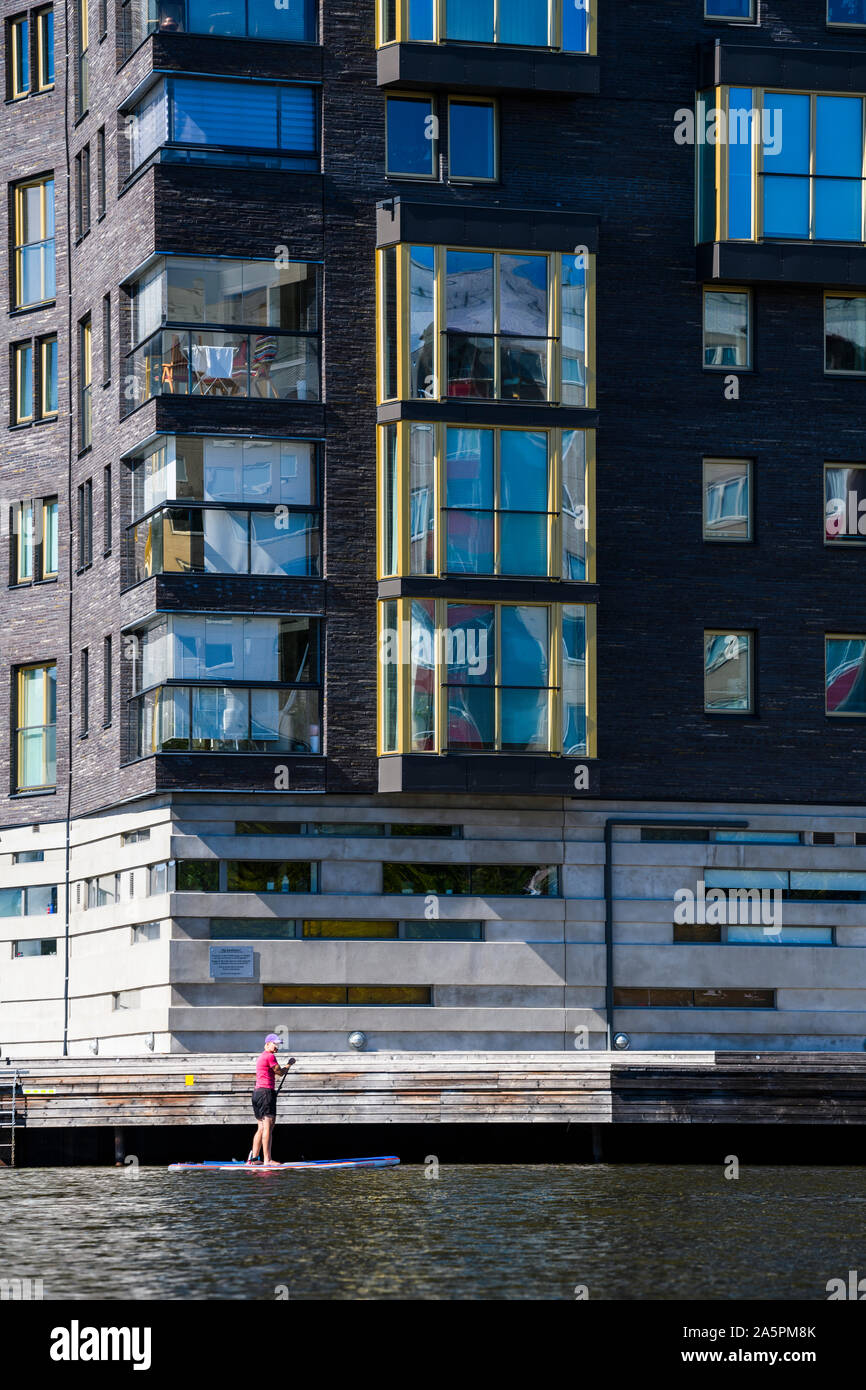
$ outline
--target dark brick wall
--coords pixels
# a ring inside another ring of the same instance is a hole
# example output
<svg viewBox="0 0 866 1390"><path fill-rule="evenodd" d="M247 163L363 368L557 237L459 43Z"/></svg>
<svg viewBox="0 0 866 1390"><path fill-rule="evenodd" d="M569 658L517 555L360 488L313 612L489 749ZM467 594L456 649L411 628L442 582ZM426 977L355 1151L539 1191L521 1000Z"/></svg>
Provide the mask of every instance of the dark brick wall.
<svg viewBox="0 0 866 1390"><path fill-rule="evenodd" d="M0 153L3 183L53 166L57 181L57 304L19 317L2 308L3 345L57 329L60 343L60 419L49 424L11 431L6 387L2 423L3 497L61 494L61 578L56 584L8 589L0 629L0 724L11 731L10 666L54 655L60 664L59 785L66 788L68 487L94 479L95 544L93 566L72 578L73 811L83 812L201 774L168 757L123 765L120 713L128 683L119 631L146 600L137 590L122 595L120 534L126 517L119 456L158 429L205 430L325 437L325 583L318 590L326 615L325 763L328 790L375 789L375 426L373 257L376 201L398 193L413 199L566 210L600 218L598 273L598 508L600 796L700 799L782 799L844 803L862 799L863 727L858 721L828 721L823 714L823 631L866 631L862 553L822 547L821 463L826 459L860 460L864 383L823 378L821 292L777 284L755 290L756 371L740 376L740 401L724 400L721 377L701 372L701 301L693 240L693 152L673 141L674 112L693 103L698 45L718 36L738 44L866 50L866 36L826 29L823 0L769 0L759 27L704 24L701 0L599 0L600 95L567 99L517 93L500 97L502 182L494 188L389 181L384 174L383 96L375 86L373 5L324 2L321 47L281 46L199 37L150 39L121 68L114 18L102 43L91 3L91 111L80 121L64 114L63 13L57 10L56 92L1 107ZM162 399L121 418L127 304L119 286L154 251L270 257L281 244L295 257L324 260L324 404ZM152 67L323 81L323 171L320 175L156 166L123 189L127 147L118 108ZM702 630L706 625L758 630L758 715L742 720L702 714ZM745 455L756 463L756 540L750 547L712 547L700 541L702 455ZM95 179L97 129L105 124L108 148L107 211L79 245L67 246L66 136L70 161L89 140ZM94 327L94 446L82 456L69 420L70 329L75 403L75 325L89 311ZM9 799L11 744L3 739L0 817L5 824L40 818L64 797ZM102 729L102 638L114 635L116 704L110 728ZM81 647L91 647L91 732L79 738L77 674ZM112 294L114 356L110 386L102 386L102 298ZM114 545L103 556L102 479L107 464L114 468ZM267 785L252 759L248 786ZM309 600L308 581L297 581L297 602ZM231 786L246 774L233 758ZM6 198L1 235L9 242ZM4 19L20 8L3 0Z"/></svg>

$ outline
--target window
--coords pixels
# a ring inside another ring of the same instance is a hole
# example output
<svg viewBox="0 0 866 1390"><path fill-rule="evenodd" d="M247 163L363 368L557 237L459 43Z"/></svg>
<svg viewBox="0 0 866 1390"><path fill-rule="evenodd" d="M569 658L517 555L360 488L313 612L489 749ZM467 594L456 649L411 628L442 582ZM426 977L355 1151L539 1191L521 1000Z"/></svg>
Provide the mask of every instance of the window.
<svg viewBox="0 0 866 1390"><path fill-rule="evenodd" d="M108 0L99 0L98 18L99 38L101 40L107 36L108 22Z"/></svg>
<svg viewBox="0 0 866 1390"><path fill-rule="evenodd" d="M754 713L753 664L754 634L747 632L734 633L708 630L704 635L704 708L707 713Z"/></svg>
<svg viewBox="0 0 866 1390"><path fill-rule="evenodd" d="M104 217L106 210L106 151L105 128L104 126L97 131L97 219Z"/></svg>
<svg viewBox="0 0 866 1390"><path fill-rule="evenodd" d="M112 635L105 635L103 641L103 726L107 727L112 723L113 690Z"/></svg>
<svg viewBox="0 0 866 1390"><path fill-rule="evenodd" d="M188 614L159 618L138 633L138 655L134 667L134 696L131 711L137 732L137 756L144 757L158 751L320 753L321 744L319 622L305 617L253 617L229 614L214 616Z"/></svg>
<svg viewBox="0 0 866 1390"><path fill-rule="evenodd" d="M34 405L33 347L31 340L13 346L13 359L12 424L28 423L33 419Z"/></svg>
<svg viewBox="0 0 866 1390"><path fill-rule="evenodd" d="M77 0L77 17L76 44L78 75L76 98L76 114L80 118L89 108L88 5L88 0Z"/></svg>
<svg viewBox="0 0 866 1390"><path fill-rule="evenodd" d="M132 944L139 944L161 939L161 923L155 920L154 922L135 924L132 929Z"/></svg>
<svg viewBox="0 0 866 1390"><path fill-rule="evenodd" d="M237 82L208 78L166 77L157 82L131 111L129 124L131 171L137 169L159 149L161 162L245 165L277 169L318 170L319 162L317 96L313 86Z"/></svg>
<svg viewBox="0 0 866 1390"><path fill-rule="evenodd" d="M423 986L368 985L360 986L328 985L263 985L263 1005L316 1006L428 1006L432 1005L432 988Z"/></svg>
<svg viewBox="0 0 866 1390"><path fill-rule="evenodd" d="M435 98L413 95L387 96L386 101L386 169L390 176L433 179L439 178L439 117ZM447 99L449 178L453 181L495 181L498 176L497 161L497 107L493 99L452 97Z"/></svg>
<svg viewBox="0 0 866 1390"><path fill-rule="evenodd" d="M386 170L389 175L431 179L438 176L438 119L434 112L433 97L400 96L386 98Z"/></svg>
<svg viewBox="0 0 866 1390"><path fill-rule="evenodd" d="M403 422L380 427L380 501L379 570L382 577L394 574L463 575L519 575L580 581L594 578L594 431L498 428Z"/></svg>
<svg viewBox="0 0 866 1390"><path fill-rule="evenodd" d="M92 563L93 520L92 501L92 480L88 479L78 487L78 570L84 569Z"/></svg>
<svg viewBox="0 0 866 1390"><path fill-rule="evenodd" d="M699 239L763 239L864 242L863 195L863 97L720 87L717 93L701 93L698 104L698 125L702 132L711 108L720 103L725 136L716 146L701 143L702 168L699 183ZM725 196L716 199L716 177Z"/></svg>
<svg viewBox="0 0 866 1390"><path fill-rule="evenodd" d="M103 543L105 556L110 555L112 548L112 488L111 465L105 465L103 472Z"/></svg>
<svg viewBox="0 0 866 1390"><path fill-rule="evenodd" d="M673 939L675 943L723 943L727 944L828 946L834 945L834 930L832 926L825 927L793 926L777 925L771 928L760 925L742 925L733 923L727 924L674 924Z"/></svg>
<svg viewBox="0 0 866 1390"><path fill-rule="evenodd" d="M718 289L703 289L703 362L705 368L728 370L735 368L747 370L752 367L751 329L751 297L748 290Z"/></svg>
<svg viewBox="0 0 866 1390"><path fill-rule="evenodd" d="M827 0L827 23L846 26L866 26L866 0Z"/></svg>
<svg viewBox="0 0 866 1390"><path fill-rule="evenodd" d="M219 892L220 863L213 860L179 860L176 865L176 891L207 892Z"/></svg>
<svg viewBox="0 0 866 1390"><path fill-rule="evenodd" d="M211 260L174 256L163 259L131 285L133 350L127 360L127 375L132 380L130 410L157 394L189 394L201 397L243 396L266 400L319 400L319 265L302 262Z"/></svg>
<svg viewBox="0 0 866 1390"><path fill-rule="evenodd" d="M13 100L29 95L31 82L30 63L29 18L25 15L10 21L7 30L7 71L10 75L9 80L9 95Z"/></svg>
<svg viewBox="0 0 866 1390"><path fill-rule="evenodd" d="M741 20L751 21L755 18L754 9L756 0L705 0L705 15L706 19Z"/></svg>
<svg viewBox="0 0 866 1390"><path fill-rule="evenodd" d="M448 101L448 147L449 177L451 181L495 181L498 176L497 106L491 100L450 97Z"/></svg>
<svg viewBox="0 0 866 1390"><path fill-rule="evenodd" d="M13 959L50 956L57 956L57 939L40 939L13 941L12 946Z"/></svg>
<svg viewBox="0 0 866 1390"><path fill-rule="evenodd" d="M825 637L825 710L828 715L855 717L866 715L866 636L833 635Z"/></svg>
<svg viewBox="0 0 866 1390"><path fill-rule="evenodd" d="M15 551L16 561L12 576L12 583L26 583L38 579L55 578L58 571L58 502L56 498L29 500L18 505L13 514L13 528L16 539Z"/></svg>
<svg viewBox="0 0 866 1390"><path fill-rule="evenodd" d="M752 537L751 514L751 488L752 466L749 461L706 459L702 463L703 477L703 539L710 541L749 541Z"/></svg>
<svg viewBox="0 0 866 1390"><path fill-rule="evenodd" d="M151 832L148 828L125 832L121 834L121 845L124 847L135 844L149 841Z"/></svg>
<svg viewBox="0 0 866 1390"><path fill-rule="evenodd" d="M776 1009L776 992L771 989L706 988L702 989L680 988L631 988L615 987L614 992L614 1004L619 1007L638 1008L719 1008Z"/></svg>
<svg viewBox="0 0 866 1390"><path fill-rule="evenodd" d="M89 730L89 648L83 648L80 654L80 735L85 736Z"/></svg>
<svg viewBox="0 0 866 1390"><path fill-rule="evenodd" d="M310 862L288 861L230 861L227 865L226 892L274 893L295 893L308 894L316 891L316 866Z"/></svg>
<svg viewBox="0 0 866 1390"><path fill-rule="evenodd" d="M92 334L90 317L88 316L79 323L79 434L81 451L88 449L92 443Z"/></svg>
<svg viewBox="0 0 866 1390"><path fill-rule="evenodd" d="M41 418L46 419L56 416L58 412L58 370L57 339L54 334L39 340L40 348L40 398Z"/></svg>
<svg viewBox="0 0 866 1390"><path fill-rule="evenodd" d="M89 232L91 216L90 207L90 147L87 143L75 157L76 232L78 239L82 238Z"/></svg>
<svg viewBox="0 0 866 1390"><path fill-rule="evenodd" d="M825 500L824 523L824 539L827 544L863 544L866 540L866 465L824 464L824 492Z"/></svg>
<svg viewBox="0 0 866 1390"><path fill-rule="evenodd" d="M781 870L706 869L702 872L706 888L742 889L746 891L738 899L738 916L748 915L748 909L751 904L753 915L760 905L761 890L779 891L783 901L816 901L857 902L866 901L866 872L849 871Z"/></svg>
<svg viewBox="0 0 866 1390"><path fill-rule="evenodd" d="M320 447L310 441L164 436L150 445L146 454L131 458L133 523L126 533L133 583L157 573L238 573L288 575L317 575L321 570Z"/></svg>
<svg viewBox="0 0 866 1390"><path fill-rule="evenodd" d="M141 997L142 991L138 988L113 993L111 997L113 1010L120 1010L137 1009L141 1007Z"/></svg>
<svg viewBox="0 0 866 1390"><path fill-rule="evenodd" d="M147 866L147 895L149 896L165 894L171 890L173 862L165 861ZM133 896L132 891L129 896Z"/></svg>
<svg viewBox="0 0 866 1390"><path fill-rule="evenodd" d="M315 0L282 0L279 7L257 0L125 0L123 13L126 57L151 33L158 31L162 35L174 33L199 33L284 42L315 42L317 37L317 16Z"/></svg>
<svg viewBox="0 0 866 1390"><path fill-rule="evenodd" d="M111 378L112 334L111 325L111 297L110 293L103 296L103 313L102 317L103 341L103 385L109 385Z"/></svg>
<svg viewBox="0 0 866 1390"><path fill-rule="evenodd" d="M18 888L8 888L0 889L0 917L48 915L56 914L58 905L58 885L45 884Z"/></svg>
<svg viewBox="0 0 866 1390"><path fill-rule="evenodd" d="M53 6L36 11L37 39L37 89L41 91L48 90L54 86L54 27Z"/></svg>
<svg viewBox="0 0 866 1390"><path fill-rule="evenodd" d="M446 895L544 896L553 897L560 895L558 869L552 866L539 867L514 865L438 864L428 865L393 863L383 863L383 894Z"/></svg>
<svg viewBox="0 0 866 1390"><path fill-rule="evenodd" d="M19 668L17 674L16 785L17 792L53 788L56 783L56 663L52 662Z"/></svg>
<svg viewBox="0 0 866 1390"><path fill-rule="evenodd" d="M396 41L496 44L537 48L558 48L571 53L595 53L596 0L582 0L579 5L572 0L378 0L378 41L380 45Z"/></svg>
<svg viewBox="0 0 866 1390"><path fill-rule="evenodd" d="M14 231L15 309L25 308L52 300L55 295L54 182L52 174L16 186L14 190Z"/></svg>
<svg viewBox="0 0 866 1390"><path fill-rule="evenodd" d="M20 342L12 346L12 388L11 393L12 425L29 424L35 419L45 420L57 416L58 406L57 383L57 340L55 334L45 338Z"/></svg>
<svg viewBox="0 0 866 1390"><path fill-rule="evenodd" d="M380 605L380 753L483 753L496 752L594 756L595 724L592 709L594 682L594 607L581 605L462 603L428 599L389 600Z"/></svg>
<svg viewBox="0 0 866 1390"><path fill-rule="evenodd" d="M31 850L29 851L21 851L13 853L12 860L13 864L29 863L36 862L44 862L44 850Z"/></svg>
<svg viewBox="0 0 866 1390"><path fill-rule="evenodd" d="M866 374L866 295L827 293L824 301L825 373Z"/></svg>
<svg viewBox="0 0 866 1390"><path fill-rule="evenodd" d="M593 256L510 253L403 244L379 251L379 393L381 399L480 399L591 406L594 400L592 306Z"/></svg>

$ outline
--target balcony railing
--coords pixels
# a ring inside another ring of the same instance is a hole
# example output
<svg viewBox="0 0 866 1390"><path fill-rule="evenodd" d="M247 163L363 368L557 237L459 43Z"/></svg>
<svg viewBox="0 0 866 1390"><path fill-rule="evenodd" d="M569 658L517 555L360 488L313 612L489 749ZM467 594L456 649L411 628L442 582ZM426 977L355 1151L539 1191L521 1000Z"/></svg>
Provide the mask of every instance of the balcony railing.
<svg viewBox="0 0 866 1390"><path fill-rule="evenodd" d="M257 332L206 331L181 329L161 329L128 355L124 398L128 412L158 394L185 394L199 396L318 401L320 397L319 343L317 337L271 331Z"/></svg>
<svg viewBox="0 0 866 1390"><path fill-rule="evenodd" d="M130 566L134 584L159 573L196 573L307 576L320 574L320 514L277 505L264 509L183 507L169 506L127 528Z"/></svg>
<svg viewBox="0 0 866 1390"><path fill-rule="evenodd" d="M205 685L164 685L135 696L130 702L137 757L172 751L217 752L293 753L316 755L321 751L320 691L311 687L256 687Z"/></svg>

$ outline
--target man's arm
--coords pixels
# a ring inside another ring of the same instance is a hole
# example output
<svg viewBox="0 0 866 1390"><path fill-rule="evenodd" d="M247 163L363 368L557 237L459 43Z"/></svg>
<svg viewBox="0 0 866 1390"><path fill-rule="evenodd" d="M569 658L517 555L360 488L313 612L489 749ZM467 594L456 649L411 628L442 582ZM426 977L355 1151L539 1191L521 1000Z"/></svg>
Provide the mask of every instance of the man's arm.
<svg viewBox="0 0 866 1390"><path fill-rule="evenodd" d="M278 1064L276 1068L276 1073L280 1075L286 1074L297 1060L294 1058L290 1058L285 1067L280 1067Z"/></svg>

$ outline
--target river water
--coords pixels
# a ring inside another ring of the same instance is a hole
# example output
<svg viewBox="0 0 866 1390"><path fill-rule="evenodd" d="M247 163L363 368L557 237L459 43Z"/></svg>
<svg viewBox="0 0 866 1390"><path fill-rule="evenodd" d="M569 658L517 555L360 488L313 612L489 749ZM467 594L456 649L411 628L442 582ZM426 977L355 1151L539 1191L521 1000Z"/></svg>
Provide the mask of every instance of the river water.
<svg viewBox="0 0 866 1390"><path fill-rule="evenodd" d="M262 1173L170 1173L156 1167L0 1170L0 1274L42 1280L44 1299L525 1299L570 1300L582 1295L595 1299L827 1300L827 1280L866 1272L866 1168L744 1167L737 1179L727 1178L722 1166L599 1165L441 1166L437 1178L421 1165L386 1170Z"/></svg>

